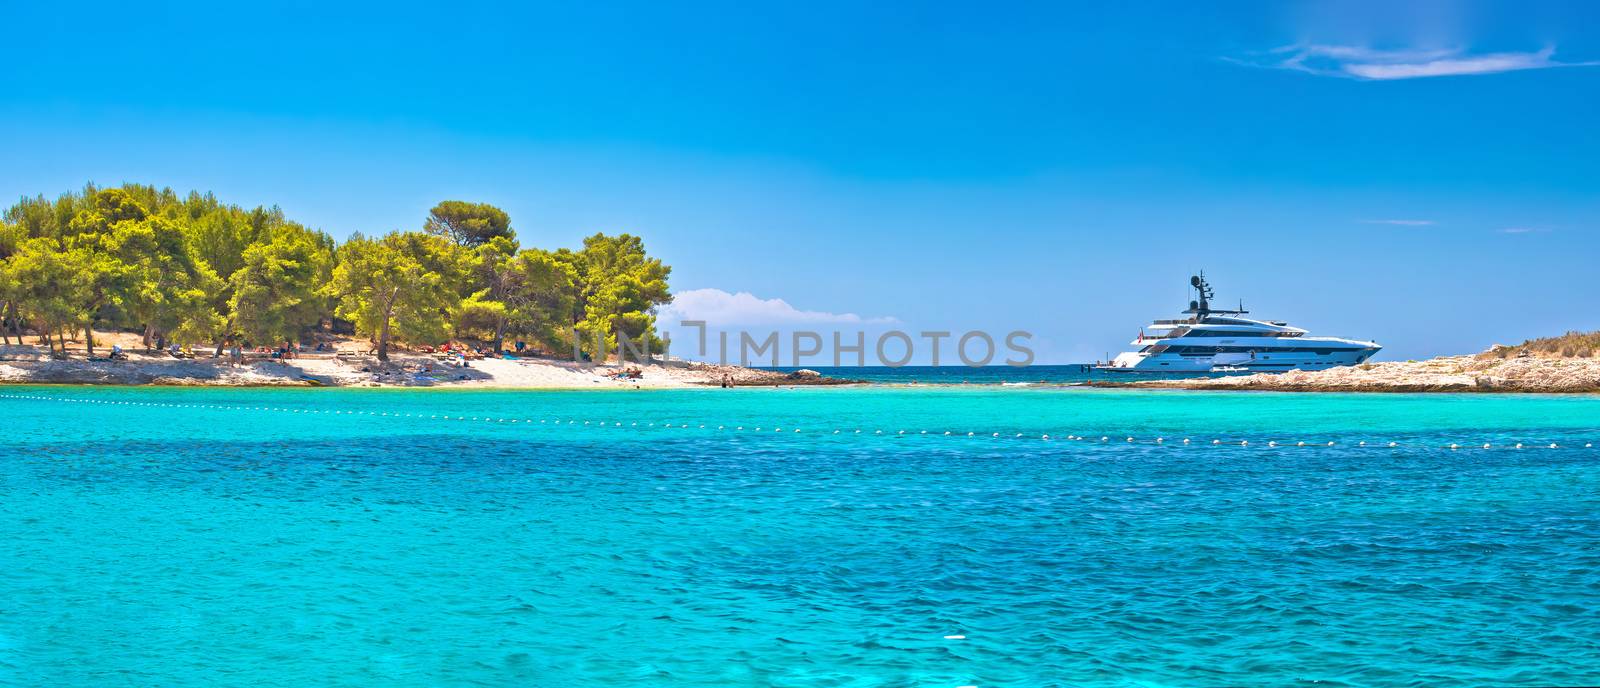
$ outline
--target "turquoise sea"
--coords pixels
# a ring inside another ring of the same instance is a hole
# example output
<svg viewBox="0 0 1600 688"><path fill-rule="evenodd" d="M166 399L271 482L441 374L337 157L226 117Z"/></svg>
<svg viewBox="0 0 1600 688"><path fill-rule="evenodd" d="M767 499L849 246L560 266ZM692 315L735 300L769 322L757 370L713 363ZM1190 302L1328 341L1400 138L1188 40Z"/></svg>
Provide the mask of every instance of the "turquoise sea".
<svg viewBox="0 0 1600 688"><path fill-rule="evenodd" d="M1535 686L1600 684L1600 448L1600 397L1582 396L1252 394L972 386L968 387L567 392L0 387L0 686L1286 686Z"/></svg>

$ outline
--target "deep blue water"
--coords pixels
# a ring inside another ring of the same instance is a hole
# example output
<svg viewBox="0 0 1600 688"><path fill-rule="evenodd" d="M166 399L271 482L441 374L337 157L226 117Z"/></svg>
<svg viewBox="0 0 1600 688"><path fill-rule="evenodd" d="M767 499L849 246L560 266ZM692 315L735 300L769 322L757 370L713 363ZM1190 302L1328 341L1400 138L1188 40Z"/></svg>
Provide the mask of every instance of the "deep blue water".
<svg viewBox="0 0 1600 688"><path fill-rule="evenodd" d="M0 465L0 684L63 686L1243 686L1536 686L1600 684L1600 449L1600 397L1583 396L1261 394L992 387L539 392L0 387L7 448Z"/></svg>

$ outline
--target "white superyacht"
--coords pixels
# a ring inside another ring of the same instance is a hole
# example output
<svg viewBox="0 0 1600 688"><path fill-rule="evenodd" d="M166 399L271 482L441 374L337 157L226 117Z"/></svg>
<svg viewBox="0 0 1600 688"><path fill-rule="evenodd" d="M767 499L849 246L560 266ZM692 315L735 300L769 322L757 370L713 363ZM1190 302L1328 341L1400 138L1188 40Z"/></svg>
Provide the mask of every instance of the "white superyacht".
<svg viewBox="0 0 1600 688"><path fill-rule="evenodd" d="M1202 272L1189 281L1199 297L1183 312L1191 316L1180 320L1156 320L1131 343L1137 349L1122 353L1097 369L1113 372L1195 373L1200 372L1276 372L1290 370L1316 370L1363 363L1382 348L1375 342L1329 337L1307 336L1307 331L1280 321L1263 321L1240 317L1248 313L1241 304L1238 309L1212 309L1210 302L1214 295Z"/></svg>

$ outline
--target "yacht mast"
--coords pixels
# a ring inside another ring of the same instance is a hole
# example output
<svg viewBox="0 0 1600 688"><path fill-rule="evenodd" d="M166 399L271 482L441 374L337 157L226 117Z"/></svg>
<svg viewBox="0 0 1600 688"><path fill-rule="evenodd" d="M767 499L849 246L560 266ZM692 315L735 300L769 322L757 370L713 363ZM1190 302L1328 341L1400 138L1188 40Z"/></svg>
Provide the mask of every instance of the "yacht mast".
<svg viewBox="0 0 1600 688"><path fill-rule="evenodd" d="M1241 315L1249 312L1243 308L1242 299L1237 310L1212 309L1209 304L1210 300L1214 297L1214 291L1205 278L1202 270L1199 274L1191 277L1190 286L1198 292L1198 299L1190 302L1188 309L1182 312L1193 314L1196 322L1204 321L1210 314Z"/></svg>

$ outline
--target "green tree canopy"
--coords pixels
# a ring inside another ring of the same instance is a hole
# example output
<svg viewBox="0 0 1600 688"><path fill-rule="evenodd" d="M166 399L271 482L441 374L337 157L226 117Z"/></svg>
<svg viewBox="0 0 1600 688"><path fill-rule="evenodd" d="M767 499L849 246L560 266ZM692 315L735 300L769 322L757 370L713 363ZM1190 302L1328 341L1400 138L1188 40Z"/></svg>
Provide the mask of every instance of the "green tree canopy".
<svg viewBox="0 0 1600 688"><path fill-rule="evenodd" d="M459 246L472 247L479 246L497 237L510 239L514 237L508 214L493 205L450 200L440 203L432 208L424 226L424 232L449 239Z"/></svg>
<svg viewBox="0 0 1600 688"><path fill-rule="evenodd" d="M138 222L126 221L116 226L111 239L112 253L126 271L122 304L130 324L144 324L147 337L157 331L168 333L176 339L190 343L210 340L220 333L224 323L223 317L213 306L213 295L223 290L223 282L206 262L197 257L179 227L163 217L151 217Z"/></svg>
<svg viewBox="0 0 1600 688"><path fill-rule="evenodd" d="M667 282L671 269L659 259L648 257L641 238L628 234L613 236L596 234L584 240L584 248L576 254L567 254L579 276L580 288L575 304L576 329L581 350L592 356L597 355L597 343L608 352L618 352L619 334L638 345L646 342L653 351L659 351L660 341L656 335L654 308L672 300Z"/></svg>
<svg viewBox="0 0 1600 688"><path fill-rule="evenodd" d="M253 244L243 251L241 266L230 278L232 292L228 310L234 314L233 329L252 341L260 343L293 340L303 330L316 324L328 311L329 297L323 290L332 274L333 254L317 235L296 226L276 232L269 242Z"/></svg>
<svg viewBox="0 0 1600 688"><path fill-rule="evenodd" d="M456 247L436 236L408 232L390 234L376 241L357 236L339 248L337 264L325 294L338 299L337 314L356 323L357 331L376 338L378 359L387 361L390 341L395 338L413 342L436 342L444 339L449 310L460 298L455 288L464 273L465 262Z"/></svg>
<svg viewBox="0 0 1600 688"><path fill-rule="evenodd" d="M52 237L39 237L23 242L6 262L6 268L14 286L12 294L16 300L16 313L39 324L38 330L45 338L53 355L56 349L50 334L78 324L81 311L78 306L83 297L78 293L82 287L76 281L74 268L58 240Z"/></svg>

